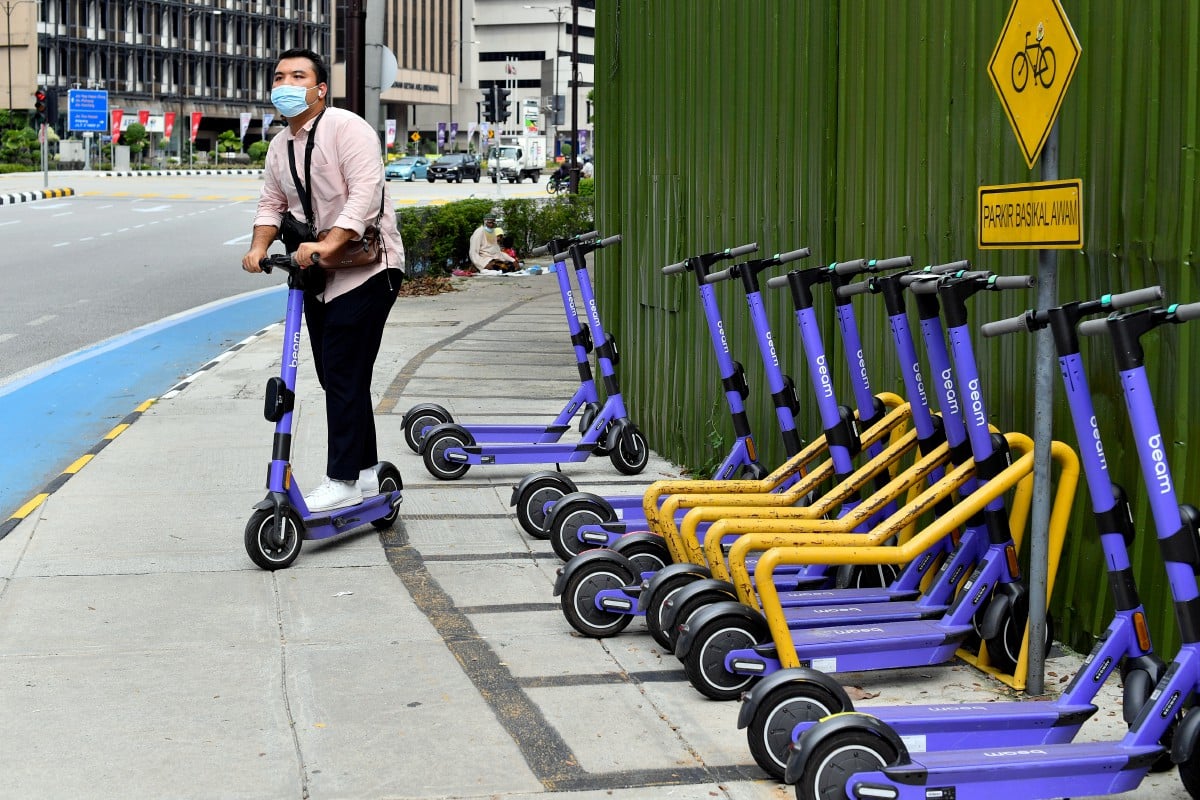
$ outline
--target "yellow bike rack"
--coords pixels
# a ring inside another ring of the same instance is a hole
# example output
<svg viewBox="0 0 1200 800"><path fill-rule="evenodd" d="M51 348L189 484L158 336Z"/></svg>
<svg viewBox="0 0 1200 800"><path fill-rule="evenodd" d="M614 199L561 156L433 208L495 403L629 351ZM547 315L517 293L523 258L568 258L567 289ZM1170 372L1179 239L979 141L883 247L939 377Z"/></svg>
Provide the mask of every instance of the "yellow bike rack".
<svg viewBox="0 0 1200 800"><path fill-rule="evenodd" d="M1032 442L1022 434L1009 433L1006 437L1014 451L1019 447L1026 452L994 478L983 484L949 511L902 544L885 546L862 546L862 534L795 533L789 546L766 549L758 560L754 574L758 595L782 668L800 667L791 638L791 634L772 579L775 569L782 565L827 564L904 564L931 547L985 508L989 502L1031 477L1033 466ZM1048 529L1049 563L1047 598L1049 603L1080 473L1078 456L1068 445L1055 440L1051 444L1051 459L1060 466ZM983 667L1015 689L1024 689L1028 665L1028 635L1027 631L1013 676L1006 676L991 668L983 646L978 657L968 653L970 663ZM876 529L875 533L885 539L898 534L924 508L904 507ZM938 483L958 480L958 469ZM964 651L960 649L958 655L964 658Z"/></svg>
<svg viewBox="0 0 1200 800"><path fill-rule="evenodd" d="M762 480L667 480L654 482L644 491L643 508L650 530L661 535L663 531L658 523L665 511L659 510L660 500L666 496L708 493L731 494L759 494L774 493L796 473L806 477L814 462L827 452L827 444L823 434ZM881 421L862 434L864 446L880 440L912 415L908 403L893 393L883 392L877 395L889 411ZM808 488L797 497L802 497L820 484L821 480L801 480ZM832 466L826 463L818 467L826 479L833 475ZM674 507L668 516L673 519Z"/></svg>

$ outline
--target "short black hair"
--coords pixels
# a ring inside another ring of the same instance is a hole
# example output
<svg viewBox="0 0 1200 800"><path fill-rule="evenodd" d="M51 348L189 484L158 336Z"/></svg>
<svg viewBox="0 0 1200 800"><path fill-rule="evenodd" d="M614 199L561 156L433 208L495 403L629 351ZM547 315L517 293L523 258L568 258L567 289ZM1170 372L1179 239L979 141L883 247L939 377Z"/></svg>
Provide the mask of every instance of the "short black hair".
<svg viewBox="0 0 1200 800"><path fill-rule="evenodd" d="M295 58L304 58L308 60L312 63L316 76L318 84L324 83L328 85L328 70L321 56L311 49L303 48L292 48L281 53L277 59L277 63L283 60Z"/></svg>

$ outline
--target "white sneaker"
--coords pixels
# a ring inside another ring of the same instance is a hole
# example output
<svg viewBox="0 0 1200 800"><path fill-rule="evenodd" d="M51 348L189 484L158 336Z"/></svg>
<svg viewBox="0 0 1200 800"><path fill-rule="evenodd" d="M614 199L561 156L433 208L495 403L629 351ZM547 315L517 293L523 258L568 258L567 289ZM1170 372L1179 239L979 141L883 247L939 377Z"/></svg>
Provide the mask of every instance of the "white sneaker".
<svg viewBox="0 0 1200 800"><path fill-rule="evenodd" d="M362 495L355 481L346 481L331 479L326 477L322 483L312 491L305 495L305 502L310 512L322 512L353 505L362 501Z"/></svg>
<svg viewBox="0 0 1200 800"><path fill-rule="evenodd" d="M379 495L379 484L378 477L374 466L361 470L357 483L357 486L363 498Z"/></svg>

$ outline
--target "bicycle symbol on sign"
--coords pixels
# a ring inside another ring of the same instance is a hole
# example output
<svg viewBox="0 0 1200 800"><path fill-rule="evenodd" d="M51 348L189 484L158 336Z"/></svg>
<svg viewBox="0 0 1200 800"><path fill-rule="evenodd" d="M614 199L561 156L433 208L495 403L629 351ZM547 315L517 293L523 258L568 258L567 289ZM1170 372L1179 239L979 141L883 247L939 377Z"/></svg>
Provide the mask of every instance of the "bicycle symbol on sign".
<svg viewBox="0 0 1200 800"><path fill-rule="evenodd" d="M1041 46L1044 35L1044 23L1038 22L1035 42L1031 44L1029 40L1030 33L1026 31L1024 48L1016 54L1013 61L1011 77L1014 90L1019 93L1025 89L1031 73L1038 82L1047 90L1052 85L1057 70L1053 48Z"/></svg>

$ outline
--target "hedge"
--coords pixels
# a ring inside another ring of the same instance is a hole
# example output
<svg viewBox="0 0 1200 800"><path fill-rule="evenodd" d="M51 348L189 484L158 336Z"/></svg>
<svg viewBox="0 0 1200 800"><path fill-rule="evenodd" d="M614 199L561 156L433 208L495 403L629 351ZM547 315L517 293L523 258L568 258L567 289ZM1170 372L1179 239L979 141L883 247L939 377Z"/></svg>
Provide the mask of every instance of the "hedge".
<svg viewBox="0 0 1200 800"><path fill-rule="evenodd" d="M469 263L468 250L470 237L490 211L498 209L502 228L512 239L519 256L525 257L533 249L553 238L575 235L593 229L593 196L563 197L540 199L510 199L499 201L483 199L470 199L434 206L407 208L397 213L406 255L406 267L412 276L424 273L443 274Z"/></svg>

